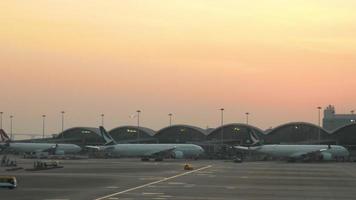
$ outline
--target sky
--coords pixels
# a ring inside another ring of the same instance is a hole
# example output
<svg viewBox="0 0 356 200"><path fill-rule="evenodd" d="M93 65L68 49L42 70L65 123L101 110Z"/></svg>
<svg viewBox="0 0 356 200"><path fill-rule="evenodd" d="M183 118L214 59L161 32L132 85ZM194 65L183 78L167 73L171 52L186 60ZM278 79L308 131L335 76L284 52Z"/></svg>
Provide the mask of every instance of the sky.
<svg viewBox="0 0 356 200"><path fill-rule="evenodd" d="M157 130L168 125L168 113L173 113L173 124L190 124L204 128L218 126L220 122L220 107L225 108L224 123L240 122L245 124L245 113L250 112L250 124L265 129L293 121L304 121L317 124L318 114L316 106L335 105L338 113L347 113L356 108L356 94L354 89L356 85L356 0L255 0L119 0L2 0L0 4L0 90L1 94L0 111L4 112L3 119L3 128L9 132L10 123L9 116L13 115L13 133L42 133L42 114L46 115L46 134L58 133L61 129L61 110L65 111L65 128L80 126L96 127L101 124L100 114L105 113L105 125L107 129L129 124L136 125L136 118L130 117L136 110L141 109L140 125Z"/></svg>

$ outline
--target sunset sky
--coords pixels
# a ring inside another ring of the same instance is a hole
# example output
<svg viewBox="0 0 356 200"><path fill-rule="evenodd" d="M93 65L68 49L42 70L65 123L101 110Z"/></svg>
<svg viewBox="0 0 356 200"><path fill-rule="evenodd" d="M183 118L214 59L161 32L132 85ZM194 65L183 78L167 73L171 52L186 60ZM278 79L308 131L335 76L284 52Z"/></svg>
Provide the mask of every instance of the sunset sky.
<svg viewBox="0 0 356 200"><path fill-rule="evenodd" d="M157 130L168 125L168 113L174 113L173 123L195 125L203 128L217 126L220 122L220 106L225 108L225 122L245 122L244 112L251 112L250 123L264 129L292 121L304 121L317 123L317 106L335 105L338 112L348 112L356 108L356 0L255 0L103 0L2 0L0 4L0 89L1 93L0 110L4 112L3 127L9 132L9 115L14 115L14 133L42 133L42 114L46 114L46 134L56 133L61 130L60 111L66 111L66 127L81 126L99 126L101 113L105 114L106 129L129 124L136 124L135 119L128 118L138 109L142 110L141 125Z"/></svg>

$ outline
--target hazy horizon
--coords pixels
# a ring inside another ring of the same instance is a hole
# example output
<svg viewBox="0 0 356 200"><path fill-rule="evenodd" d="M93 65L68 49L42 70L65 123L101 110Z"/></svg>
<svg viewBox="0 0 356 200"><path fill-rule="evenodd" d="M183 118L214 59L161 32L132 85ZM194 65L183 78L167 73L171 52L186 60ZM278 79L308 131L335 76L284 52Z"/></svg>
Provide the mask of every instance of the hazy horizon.
<svg viewBox="0 0 356 200"><path fill-rule="evenodd" d="M3 125L5 130L9 130L9 115L14 115L13 133L42 133L42 114L46 115L46 134L53 134L61 130L61 110L66 111L65 127L84 126L96 127L101 123L100 114L105 113L105 124L108 129L124 125L136 125L136 120L129 117L138 109L142 110L140 122L142 126L157 130L168 125L168 113L173 113L173 124L188 124L204 128L220 126L220 108L225 107L225 123L239 122L245 124L245 112L250 112L250 124L265 129L293 121L303 121L317 124L318 116L317 106L335 105L337 113L348 113L355 109L356 95L353 91L356 85L356 24L355 1L347 0L305 0L297 1L269 0L260 2L223 0L219 1L205 0L182 1L174 0L170 1L158 0L147 1L113 0L104 1L64 0L59 1L31 0L25 1L14 0L0 2L0 74L0 88L1 94L0 111L4 112Z"/></svg>

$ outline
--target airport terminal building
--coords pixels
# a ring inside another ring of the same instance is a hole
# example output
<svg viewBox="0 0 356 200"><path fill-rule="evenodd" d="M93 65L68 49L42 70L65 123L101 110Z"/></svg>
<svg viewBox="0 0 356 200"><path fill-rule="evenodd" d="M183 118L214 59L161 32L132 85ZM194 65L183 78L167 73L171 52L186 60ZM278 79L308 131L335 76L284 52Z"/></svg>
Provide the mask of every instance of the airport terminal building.
<svg viewBox="0 0 356 200"><path fill-rule="evenodd" d="M267 130L263 130L250 124L238 123L231 123L215 128L204 129L196 126L184 124L177 124L168 126L158 130L154 130L147 127L141 127L129 125L119 126L108 131L112 138L118 143L166 143L189 144L196 144L201 146L208 152L215 153L227 147L237 145L250 146L253 142L250 136L252 134L259 138L259 144L334 144L346 146L350 150L356 150L356 118L353 113L349 114L335 114L335 110L334 106L329 106L324 110L323 127L307 122L289 122ZM94 127L74 127L63 131L52 138L29 140L35 142L69 143L81 146L90 145L101 145L105 144L99 129Z"/></svg>
<svg viewBox="0 0 356 200"><path fill-rule="evenodd" d="M234 123L228 124L212 129L204 129L194 126L181 124L165 127L157 131L146 127L128 126L120 126L107 131L117 143L181 143L179 144L190 143L200 145L209 153L215 153L229 146L240 145L249 146L252 142L250 135L253 134L258 137L261 144L333 144L342 145L351 150L356 150L356 123L352 123L341 127L332 131L323 128L311 123L303 122L290 122L265 131L251 125L240 123ZM89 145L103 145L105 143L98 128L84 127L74 127L64 131L53 138L46 139L45 142L66 143L70 143L82 146Z"/></svg>

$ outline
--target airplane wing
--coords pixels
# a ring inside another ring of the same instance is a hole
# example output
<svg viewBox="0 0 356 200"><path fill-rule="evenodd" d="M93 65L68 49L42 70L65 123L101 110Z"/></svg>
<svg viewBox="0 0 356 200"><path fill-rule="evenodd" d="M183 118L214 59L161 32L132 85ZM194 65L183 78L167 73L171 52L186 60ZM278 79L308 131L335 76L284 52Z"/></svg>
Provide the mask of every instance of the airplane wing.
<svg viewBox="0 0 356 200"><path fill-rule="evenodd" d="M295 153L289 156L291 158L297 159L298 158L302 158L310 154L307 152L297 152L299 153Z"/></svg>
<svg viewBox="0 0 356 200"><path fill-rule="evenodd" d="M156 157L168 155L170 153L177 148L175 147L171 148L165 149L162 150L162 149L154 151L150 151L145 154L145 156L150 157Z"/></svg>
<svg viewBox="0 0 356 200"><path fill-rule="evenodd" d="M317 155L318 155L323 152L327 151L329 149L322 148L322 149L311 151L301 151L293 154L288 157L296 159L299 158L306 158L311 157Z"/></svg>
<svg viewBox="0 0 356 200"><path fill-rule="evenodd" d="M259 149L261 147L259 146L248 147L244 146L235 146L232 148L238 149L236 150L249 151L254 151Z"/></svg>
<svg viewBox="0 0 356 200"><path fill-rule="evenodd" d="M92 146L88 145L86 146L85 147L85 148L99 151L100 150L101 150L103 149L99 146Z"/></svg>
<svg viewBox="0 0 356 200"><path fill-rule="evenodd" d="M234 146L234 148L239 150L248 151L250 150L249 147L241 146Z"/></svg>
<svg viewBox="0 0 356 200"><path fill-rule="evenodd" d="M89 145L85 146L85 148L99 151L111 151L116 147L112 146L94 146Z"/></svg>
<svg viewBox="0 0 356 200"><path fill-rule="evenodd" d="M39 149L35 151L37 152L50 152L48 153L53 152L55 152L58 147L58 144L54 144L56 145L53 145L50 147L46 149Z"/></svg>

